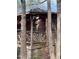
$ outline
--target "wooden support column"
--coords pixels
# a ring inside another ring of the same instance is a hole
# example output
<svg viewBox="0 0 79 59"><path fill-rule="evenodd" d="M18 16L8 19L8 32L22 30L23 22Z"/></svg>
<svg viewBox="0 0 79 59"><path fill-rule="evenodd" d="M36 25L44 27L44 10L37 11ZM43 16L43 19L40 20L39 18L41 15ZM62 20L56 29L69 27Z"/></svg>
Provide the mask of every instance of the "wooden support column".
<svg viewBox="0 0 79 59"><path fill-rule="evenodd" d="M26 9L25 0L21 0L22 8L22 15L21 19L22 17L21 22L21 59L26 59L27 55L26 46Z"/></svg>
<svg viewBox="0 0 79 59"><path fill-rule="evenodd" d="M50 59L55 59L54 50L54 45L53 47L54 43L54 40L52 36L52 30L51 26L52 28L51 24L52 20L51 22L51 0L47 0L48 8L48 19L46 20L48 20L47 24L48 22L47 26L48 25L47 29L48 35L49 47L49 49Z"/></svg>
<svg viewBox="0 0 79 59"><path fill-rule="evenodd" d="M33 49L32 51L33 47L32 48L33 40L33 20L31 16L30 15L31 19L30 17L31 23L31 43L30 41L31 46L31 50L30 59L32 59L32 53Z"/></svg>

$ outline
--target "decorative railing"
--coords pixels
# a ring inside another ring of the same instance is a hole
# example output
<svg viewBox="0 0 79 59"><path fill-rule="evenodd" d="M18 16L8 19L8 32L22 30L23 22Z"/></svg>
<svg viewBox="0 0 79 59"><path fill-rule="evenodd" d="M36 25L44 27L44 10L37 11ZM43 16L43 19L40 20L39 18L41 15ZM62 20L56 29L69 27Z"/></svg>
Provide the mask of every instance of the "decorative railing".
<svg viewBox="0 0 79 59"><path fill-rule="evenodd" d="M40 44L41 42L41 44L46 42L47 41L46 34L45 32L41 32L41 33L37 31L35 31L32 33L29 31L27 31L26 34L26 40L27 42L25 43L30 44L31 40L31 33L32 35L32 43L35 44ZM17 35L17 43L20 44L21 36L21 35L20 31Z"/></svg>
<svg viewBox="0 0 79 59"><path fill-rule="evenodd" d="M32 33L32 41L35 42L44 42L46 39L46 33L44 32L41 33L36 31L37 32L29 33L31 32L26 32L26 36L27 40L29 40L31 36Z"/></svg>

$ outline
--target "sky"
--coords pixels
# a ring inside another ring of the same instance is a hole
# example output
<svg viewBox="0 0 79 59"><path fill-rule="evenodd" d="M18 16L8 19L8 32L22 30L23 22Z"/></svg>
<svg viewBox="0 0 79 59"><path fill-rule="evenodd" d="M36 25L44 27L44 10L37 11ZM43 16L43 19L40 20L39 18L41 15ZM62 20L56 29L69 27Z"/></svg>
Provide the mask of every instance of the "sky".
<svg viewBox="0 0 79 59"><path fill-rule="evenodd" d="M30 9L32 9L39 8L47 11L47 1L43 3L38 5L34 5L29 7L30 6L26 6L26 12L30 11ZM57 1L55 0L51 0L51 11L53 12L57 12ZM22 13L21 4L20 0L17 0L17 14L21 14ZM26 5L29 4L29 0L26 0Z"/></svg>

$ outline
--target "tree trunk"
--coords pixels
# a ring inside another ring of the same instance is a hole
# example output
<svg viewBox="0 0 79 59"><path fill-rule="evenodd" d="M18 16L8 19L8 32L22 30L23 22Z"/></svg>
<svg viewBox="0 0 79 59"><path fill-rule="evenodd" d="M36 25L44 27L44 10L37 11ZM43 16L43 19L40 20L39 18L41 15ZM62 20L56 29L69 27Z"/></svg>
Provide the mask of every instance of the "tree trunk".
<svg viewBox="0 0 79 59"><path fill-rule="evenodd" d="M26 59L27 55L26 48L26 11L25 0L21 0L22 8L22 13L21 26L21 59Z"/></svg>
<svg viewBox="0 0 79 59"><path fill-rule="evenodd" d="M61 49L60 44L60 40L61 42L60 37L60 16L61 18L60 13L57 18L57 36L56 49L56 59L60 59L60 47Z"/></svg>
<svg viewBox="0 0 79 59"><path fill-rule="evenodd" d="M60 41L61 43L60 34L61 31L60 30L61 18L61 0L57 0L57 11L58 9L57 14L57 36L56 49L56 59L60 59L60 58L61 53L60 55L61 50L60 52L61 45Z"/></svg>
<svg viewBox="0 0 79 59"><path fill-rule="evenodd" d="M48 34L49 45L49 49L50 59L55 59L54 50L54 45L53 47L54 43L54 40L52 36L52 32L51 23L51 0L47 0L48 8L48 28L47 26L48 32L47 30Z"/></svg>

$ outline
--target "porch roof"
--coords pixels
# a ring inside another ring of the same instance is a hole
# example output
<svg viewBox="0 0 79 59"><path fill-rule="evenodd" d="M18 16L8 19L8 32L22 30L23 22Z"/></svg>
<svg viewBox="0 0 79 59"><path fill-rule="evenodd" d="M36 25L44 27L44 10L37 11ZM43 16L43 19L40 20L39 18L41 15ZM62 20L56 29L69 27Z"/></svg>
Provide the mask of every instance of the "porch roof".
<svg viewBox="0 0 79 59"><path fill-rule="evenodd" d="M26 14L30 13L30 11L34 12L38 12L40 8L40 10L43 10L39 12L47 12L47 1L43 3L38 5L26 6ZM52 12L56 13L57 11L57 1L55 0L51 0L51 12ZM21 3L20 0L17 0L17 15L21 15L22 13ZM30 2L27 2L31 0L26 0L26 4ZM34 9L38 9L37 11L33 11Z"/></svg>

